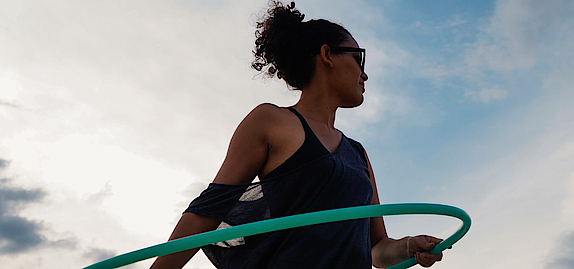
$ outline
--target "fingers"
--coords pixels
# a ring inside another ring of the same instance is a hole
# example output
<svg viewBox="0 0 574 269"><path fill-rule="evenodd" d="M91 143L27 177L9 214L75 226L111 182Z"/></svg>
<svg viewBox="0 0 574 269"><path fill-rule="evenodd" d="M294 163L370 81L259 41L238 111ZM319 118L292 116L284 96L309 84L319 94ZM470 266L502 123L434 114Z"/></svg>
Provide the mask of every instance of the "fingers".
<svg viewBox="0 0 574 269"><path fill-rule="evenodd" d="M444 240L442 239L437 238L430 236L424 236L428 242L433 243L436 245L437 244L438 244Z"/></svg>
<svg viewBox="0 0 574 269"><path fill-rule="evenodd" d="M416 243L416 249L414 250L430 250L434 248L434 246L443 241L442 239L434 238L435 237L420 235L422 236L419 236L415 237Z"/></svg>
<svg viewBox="0 0 574 269"><path fill-rule="evenodd" d="M424 253L424 252L432 249L438 244L444 240L430 236L421 235L416 237L412 238L411 243L415 243L413 247L416 249L415 256L416 261L423 267L428 267L432 266L436 262L442 260L443 255L442 253L436 254Z"/></svg>
<svg viewBox="0 0 574 269"><path fill-rule="evenodd" d="M415 258L418 263L422 266L424 267L428 267L432 266L435 262L443 260L442 259L442 253L437 254L437 255L426 253L417 252L416 254L415 252Z"/></svg>

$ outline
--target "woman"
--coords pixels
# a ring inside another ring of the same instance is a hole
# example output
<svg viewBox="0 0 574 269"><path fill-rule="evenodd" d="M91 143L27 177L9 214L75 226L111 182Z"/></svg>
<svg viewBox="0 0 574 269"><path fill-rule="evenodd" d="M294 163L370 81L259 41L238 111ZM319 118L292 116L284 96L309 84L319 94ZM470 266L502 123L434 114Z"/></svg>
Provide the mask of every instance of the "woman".
<svg viewBox="0 0 574 269"><path fill-rule="evenodd" d="M260 71L266 68L268 74L284 79L290 87L302 91L300 99L293 107L283 108L270 104L259 105L240 123L231 140L226 158L213 182L188 208L173 231L170 240L216 229L264 219L329 209L379 203L373 171L361 144L345 136L334 127L336 109L357 107L363 102L364 84L369 78L364 71L364 52L346 29L339 25L322 19L303 22L304 15L294 8L294 2L287 6L272 1L267 14L257 25L254 68ZM427 267L442 259L442 254L432 255L424 253L442 240L428 236L407 237L397 240L388 238L382 217L368 218L309 226L242 238L204 247L204 251L217 268L358 268L387 267L414 256L421 265ZM151 268L181 268L198 250L198 248L158 258ZM253 183L255 176L262 180Z"/></svg>

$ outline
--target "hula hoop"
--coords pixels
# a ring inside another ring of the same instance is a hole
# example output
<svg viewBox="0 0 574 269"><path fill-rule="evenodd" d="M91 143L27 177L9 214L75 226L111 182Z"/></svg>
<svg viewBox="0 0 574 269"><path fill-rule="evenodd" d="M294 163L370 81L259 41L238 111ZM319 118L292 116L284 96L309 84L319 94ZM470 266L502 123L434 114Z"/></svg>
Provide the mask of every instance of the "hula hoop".
<svg viewBox="0 0 574 269"><path fill-rule="evenodd" d="M223 241L264 233L310 225L353 219L366 218L388 215L419 214L428 214L449 216L459 218L463 223L457 231L433 248L427 253L437 254L450 247L464 236L470 228L471 220L468 214L461 209L452 206L436 204L412 203L410 204L394 204L361 206L329 210L308 213L260 221L194 235L170 241L120 255L99 262L86 267L83 269L102 269L115 268L158 256L166 255ZM417 263L414 257L387 268L398 269L409 268Z"/></svg>

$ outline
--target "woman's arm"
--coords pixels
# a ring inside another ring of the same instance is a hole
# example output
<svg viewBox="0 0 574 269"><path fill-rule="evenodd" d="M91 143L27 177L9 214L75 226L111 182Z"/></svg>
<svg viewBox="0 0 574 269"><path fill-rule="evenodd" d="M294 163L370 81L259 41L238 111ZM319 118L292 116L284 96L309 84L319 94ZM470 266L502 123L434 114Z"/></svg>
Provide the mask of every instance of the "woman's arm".
<svg viewBox="0 0 574 269"><path fill-rule="evenodd" d="M238 126L231 140L226 157L213 182L223 184L241 184L250 183L257 176L267 159L269 143L268 144L268 133L274 122L278 122L273 118L278 108L276 106L268 104L264 104L255 108ZM172 240L216 229L221 222L216 219L199 215L192 213L184 213L176 226L169 239ZM176 268L182 268L195 254L199 248L189 250L169 255L158 257L151 267L151 269Z"/></svg>
<svg viewBox="0 0 574 269"><path fill-rule="evenodd" d="M169 239L170 241L176 239L213 230L219 225L220 221L212 218L206 217L192 213L184 213L176 226ZM197 252L200 248L196 248L188 250L164 256L158 257L151 267L151 269L170 268L182 268Z"/></svg>
<svg viewBox="0 0 574 269"><path fill-rule="evenodd" d="M373 217L370 222L371 246L373 265L378 268L388 267L401 262L415 256L418 263L425 267L429 267L437 261L442 260L442 254L434 255L422 252L431 249L442 240L429 236L406 237L401 239L396 240L388 237L384 223L383 217ZM373 200L372 204L376 205L380 204L374 174L366 152L365 153L370 174L370 178L373 188Z"/></svg>

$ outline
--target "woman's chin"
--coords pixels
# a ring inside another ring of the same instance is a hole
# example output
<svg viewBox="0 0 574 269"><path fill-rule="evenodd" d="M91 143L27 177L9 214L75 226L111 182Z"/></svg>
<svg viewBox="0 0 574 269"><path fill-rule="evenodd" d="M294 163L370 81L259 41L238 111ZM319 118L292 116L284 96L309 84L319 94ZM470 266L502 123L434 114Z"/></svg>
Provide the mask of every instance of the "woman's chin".
<svg viewBox="0 0 574 269"><path fill-rule="evenodd" d="M358 101L352 103L346 104L339 106L342 108L354 108L359 106L363 103L364 99L364 98L361 94L361 96L360 100L356 100Z"/></svg>

